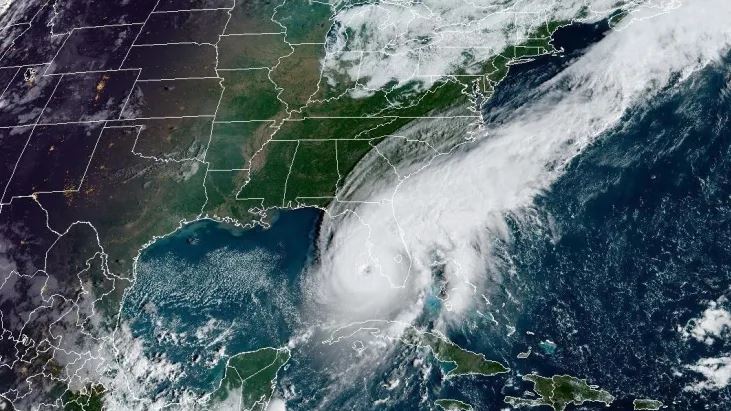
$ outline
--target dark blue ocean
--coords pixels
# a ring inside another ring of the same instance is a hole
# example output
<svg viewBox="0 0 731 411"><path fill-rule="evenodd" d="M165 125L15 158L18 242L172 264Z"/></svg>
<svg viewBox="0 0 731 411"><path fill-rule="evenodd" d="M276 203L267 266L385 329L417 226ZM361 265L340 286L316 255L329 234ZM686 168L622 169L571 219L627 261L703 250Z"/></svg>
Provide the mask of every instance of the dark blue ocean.
<svg viewBox="0 0 731 411"><path fill-rule="evenodd" d="M520 395L531 386L520 381L519 375L537 371L543 375L566 374L584 378L617 396L613 409L630 409L633 398L654 398L678 410L729 409L731 389L692 391L685 388L703 378L688 368L702 358L730 354L731 341L720 340L710 345L683 337L678 329L703 312L710 302L730 294L731 272L731 58L703 70L684 83L671 85L648 104L635 107L621 120L620 126L604 135L571 163L565 173L536 201L531 221L507 216L512 242L495 243L500 268L515 273L496 286L493 305L505 303L503 317L513 320L514 332L497 329L485 317L468 318L464 327L451 330L449 337L464 347L505 363L514 371L509 376L456 378L444 382L436 370L428 380L428 388L403 387L403 393L378 409L409 410L425 409L419 397L463 399L479 410L504 409L504 395ZM135 285L126 296L124 312L134 335L146 339L151 353L164 351L173 361L185 363L189 384L207 390L221 376L221 360L234 353L266 346L283 346L300 326L301 273L313 256L315 235L322 215L314 209L280 213L270 229L243 230L209 221L195 223L158 242L144 252ZM503 109L519 106L526 91L557 74L586 47L602 37L607 25L565 27L556 34L556 44L566 52L515 67L484 110L486 121L500 122ZM327 392L322 386L330 381L295 350L290 367L282 374L292 397L288 409L310 409ZM384 393L383 378L397 367L414 371L408 352L379 367L380 374L343 394L343 405L369 404ZM581 409L607 409L595 404L585 404ZM531 348L527 360L515 357Z"/></svg>
<svg viewBox="0 0 731 411"><path fill-rule="evenodd" d="M672 84L650 103L634 108L622 118L620 126L607 133L572 162L564 174L536 203L532 221L508 216L511 243L496 244L504 272L510 272L492 304L506 303L506 317L516 320L514 334L494 333L488 321L475 320L451 336L458 342L475 350L498 355L518 373L568 374L584 378L619 397L610 409L632 409L632 398L654 398L677 410L730 409L731 388L696 390L689 389L706 378L688 368L701 359L728 356L731 351L731 340L720 338L710 344L683 337L680 330L709 307L709 302L728 299L731 290L731 56L677 84ZM565 59L549 57L515 69L485 111L492 121L500 121L500 108L520 105L521 91L552 76ZM518 395L531 386L509 377L501 382L478 379L450 386L442 394L483 405L478 409L501 409L503 394ZM568 40L567 55L580 52L580 39L601 35L591 27L581 26L559 32L558 41ZM534 353L526 360L516 359L516 354L530 349ZM584 409L607 409L600 405L584 404Z"/></svg>
<svg viewBox="0 0 731 411"><path fill-rule="evenodd" d="M505 248L513 256L521 281L511 287L524 303L516 336L526 329L556 342L558 349L545 361L561 371L578 374L609 390L660 399L679 409L727 409L731 396L729 388L694 393L683 389L701 377L684 367L706 357L729 355L731 341L720 339L712 345L682 338L677 329L704 311L708 304L730 294L731 274L731 149L730 96L731 60L725 60L697 74L687 83L670 87L658 98L624 116L621 126L604 136L574 162L549 193L536 201L543 224L527 226L513 220L514 243ZM537 342L526 336L521 343L535 347Z"/></svg>

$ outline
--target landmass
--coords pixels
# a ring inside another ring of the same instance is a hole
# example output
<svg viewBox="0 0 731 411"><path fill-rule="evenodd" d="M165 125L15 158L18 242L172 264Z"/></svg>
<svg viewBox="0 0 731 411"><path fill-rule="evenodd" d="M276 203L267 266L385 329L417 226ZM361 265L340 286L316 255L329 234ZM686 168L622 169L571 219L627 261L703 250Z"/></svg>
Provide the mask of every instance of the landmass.
<svg viewBox="0 0 731 411"><path fill-rule="evenodd" d="M524 359L528 358L531 355L532 351L532 347L528 347L528 349L527 351L518 353L517 356L518 359Z"/></svg>
<svg viewBox="0 0 731 411"><path fill-rule="evenodd" d="M479 104L490 98L496 86L507 76L510 66L556 51L551 44L551 37L556 30L568 22L548 22L540 26L521 44L508 47L483 64L479 72L469 74L459 71L438 81L427 90L419 90L417 80L386 91L377 91L365 97L353 93L359 89L357 82L334 86L323 80L317 81L321 74L318 65L306 63L326 56L323 47L295 46L295 52L284 57L280 63L270 69L276 87L286 87L285 83L301 77L314 79L309 98L290 101L272 97L267 104L259 102L256 107L270 106L265 115L253 115L246 118L260 121L258 130L247 124L247 133L253 137L263 135L269 136L259 150L247 156L250 161L239 161L237 167L247 169L224 186L209 178L209 187L222 195L219 201L212 201L205 207L217 215L233 215L246 219L246 207L259 212L274 207L308 206L323 207L333 200L344 178L374 146L417 119L444 116L442 121L463 122L465 118L480 123ZM213 143L205 159L217 170L219 150ZM231 204L230 199L237 200L239 211L221 207L218 203ZM230 143L226 143L219 155L230 153ZM456 112L445 114L450 108L461 108ZM219 135L214 131L212 144Z"/></svg>
<svg viewBox="0 0 731 411"><path fill-rule="evenodd" d="M134 283L137 261L146 247L190 222L206 218L243 225L266 224L268 210L305 206L323 208L333 201L349 172L381 142L411 123L433 119L463 127L481 123L480 104L489 99L512 65L557 52L551 44L553 33L568 22L543 17L520 29L522 37L470 69L432 75L439 79L422 88L419 80L367 92L359 80L337 73L326 73L319 63L332 52L328 46L337 25L334 18L344 5L285 0L258 2L235 0L220 8L154 10L162 2L142 0L131 3L14 1L7 13L14 18L0 57L2 97L0 141L3 147L0 181L4 189L0 202L0 239L14 245L11 256L14 267L6 282L35 294L22 296L1 287L10 296L3 317L27 320L4 323L5 346L0 353L8 361L7 378L14 389L0 393L17 406L39 403L94 404L115 390L62 395L51 389L71 375L84 375L84 383L96 384L107 369L78 374L74 364L94 364L88 346L114 346L113 335L126 289ZM496 375L508 369L430 333L422 333L417 345L428 346L439 360L456 364L446 377L469 374ZM234 378L237 360L232 358L225 384L239 385L252 407L270 391L250 386L260 378L245 382ZM28 316L39 308L38 301L52 301L48 316ZM73 341L72 347L63 345L48 325L64 326L64 343ZM457 142L445 143L435 155L449 152ZM104 39L92 47L85 47L93 39ZM347 46L338 54L352 53ZM72 313L62 318L57 312Z"/></svg>
<svg viewBox="0 0 731 411"><path fill-rule="evenodd" d="M209 406L219 409L257 410L265 410L273 394L275 381L279 371L289 360L291 355L288 348L264 348L256 351L241 353L231 357L227 362L224 376L218 389L211 394Z"/></svg>
<svg viewBox="0 0 731 411"><path fill-rule="evenodd" d="M663 407L663 403L660 401L649 399L634 399L633 404L634 410L658 410Z"/></svg>
<svg viewBox="0 0 731 411"><path fill-rule="evenodd" d="M514 407L529 407L548 406L552 408L556 411L564 411L569 404L580 405L586 402L601 402L608 406L616 399L608 392L589 385L586 380L567 375L558 375L551 377L545 377L535 374L524 375L522 380L531 382L533 385L533 390L540 398L525 398L506 396L504 401L508 404Z"/></svg>
<svg viewBox="0 0 731 411"><path fill-rule="evenodd" d="M493 376L511 371L499 362L486 359L484 354L472 352L461 347L450 340L442 334L421 330L413 326L389 321L373 320L342 327L335 331L324 343L333 344L354 336L364 331L373 337L399 341L406 345L424 348L428 349L440 363L450 364L451 368L446 371L445 377L450 378L467 375L474 375ZM396 326L395 334L389 327Z"/></svg>
<svg viewBox="0 0 731 411"><path fill-rule="evenodd" d="M90 385L78 392L66 391L62 397L63 409L67 411L101 411L103 408L103 398L106 390L103 386L99 385L92 386Z"/></svg>
<svg viewBox="0 0 731 411"><path fill-rule="evenodd" d="M473 407L470 405L461 401L452 399L439 399L435 401L436 405L445 411L472 411Z"/></svg>
<svg viewBox="0 0 731 411"><path fill-rule="evenodd" d="M487 360L483 354L473 352L462 348L445 337L431 332L421 332L414 328L410 328L401 339L405 344L413 344L429 348L439 362L452 364L454 367L447 372L445 377L450 378L458 376L474 374L488 376L494 376L498 374L509 372L511 370L500 363L492 360Z"/></svg>

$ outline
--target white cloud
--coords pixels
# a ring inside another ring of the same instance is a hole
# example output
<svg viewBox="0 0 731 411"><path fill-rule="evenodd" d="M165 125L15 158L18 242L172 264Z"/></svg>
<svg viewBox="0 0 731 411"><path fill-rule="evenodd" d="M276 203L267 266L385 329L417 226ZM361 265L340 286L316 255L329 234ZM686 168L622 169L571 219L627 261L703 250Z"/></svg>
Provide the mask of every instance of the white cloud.
<svg viewBox="0 0 731 411"><path fill-rule="evenodd" d="M133 336L132 332L127 323L122 322L116 330L113 351L107 353L108 358L115 358L100 381L106 386L114 388L105 399L107 407L112 410L120 409L128 409L144 405L148 409L162 409L168 399L164 397L158 398L146 397L163 384L174 383L184 376L181 366L168 360L163 353L151 359L145 352L144 344L142 340ZM183 404L191 399L182 399Z"/></svg>
<svg viewBox="0 0 731 411"><path fill-rule="evenodd" d="M716 358L705 358L700 360L694 365L687 366L687 368L704 376L706 380L686 387L685 390L692 391L697 391L713 389L722 389L728 386L731 381L731 357L725 356Z"/></svg>
<svg viewBox="0 0 731 411"><path fill-rule="evenodd" d="M731 330L731 313L722 306L726 301L726 297L721 297L719 300L710 302L708 308L703 312L699 318L689 321L687 325L679 330L685 339L693 338L700 342L703 342L709 345L713 344L717 339L726 336Z"/></svg>
<svg viewBox="0 0 731 411"><path fill-rule="evenodd" d="M12 3L12 0L0 0L0 15L1 15L9 8Z"/></svg>
<svg viewBox="0 0 731 411"><path fill-rule="evenodd" d="M2 23L2 27L8 26L13 23L14 18L17 18L17 13L14 15L6 15L6 13L12 4L14 0L0 0L0 23Z"/></svg>
<svg viewBox="0 0 731 411"><path fill-rule="evenodd" d="M470 72L511 45L519 45L548 22L569 21L586 12L582 19L589 21L605 18L620 7L626 10L656 13L674 7L678 0L639 0L624 2L601 0L538 1L504 0L426 0L418 1L363 2L347 7L340 7L335 19L338 29L336 39L331 39L330 53L323 59L324 72L331 82L344 75L368 90L380 89L393 81L400 86L415 80L428 88L441 77L463 70Z"/></svg>
<svg viewBox="0 0 731 411"><path fill-rule="evenodd" d="M286 411L286 403L282 400L277 398L273 398L269 403L267 409L267 411Z"/></svg>
<svg viewBox="0 0 731 411"><path fill-rule="evenodd" d="M498 126L488 125L478 136L477 141L450 155L436 158L429 164L422 158L407 157L402 159L416 171L417 164L428 167L406 178L399 178L374 152L353 171L339 197L340 201L355 199L368 202L332 204L330 213L344 216L323 222L320 241L320 265L314 268L308 285L317 310L337 322L378 318L408 321L422 310L425 295L435 284L431 273L435 265L442 265L450 288L447 302L453 313L460 313L479 295L489 268L490 237L503 231L503 214L524 209L561 174L562 167L602 133L617 125L628 108L641 104L673 81L681 81L725 52L731 42L731 4L724 0L709 0L699 7L694 3L651 19L629 19L636 22L611 33L560 74L533 92L532 97ZM442 140L453 143L463 140L470 128L442 126L439 130ZM385 153L396 151L399 140L391 140L378 148ZM417 131L412 129L398 132L407 137Z"/></svg>

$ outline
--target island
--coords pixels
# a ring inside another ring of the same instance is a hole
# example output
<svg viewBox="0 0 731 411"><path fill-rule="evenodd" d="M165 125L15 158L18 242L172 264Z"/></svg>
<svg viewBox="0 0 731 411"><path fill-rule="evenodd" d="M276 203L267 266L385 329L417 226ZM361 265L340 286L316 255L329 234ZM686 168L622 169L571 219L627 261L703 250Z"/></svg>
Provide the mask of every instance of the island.
<svg viewBox="0 0 731 411"><path fill-rule="evenodd" d="M491 376L503 373L507 373L511 370L498 362L486 359L483 354L473 352L462 348L445 337L439 334L423 331L419 331L415 328L411 327L406 331L401 339L405 344L423 347L428 347L439 362L452 364L454 366L446 373L445 378L451 378L457 376L474 374L478 375Z"/></svg>
<svg viewBox="0 0 731 411"><path fill-rule="evenodd" d="M634 410L658 410L663 407L663 403L660 401L649 399L634 399L633 404Z"/></svg>
<svg viewBox="0 0 731 411"><path fill-rule="evenodd" d="M435 401L436 405L445 411L472 411L473 407L470 405L461 401L453 399L440 399Z"/></svg>
<svg viewBox="0 0 731 411"><path fill-rule="evenodd" d="M514 407L527 407L548 406L557 411L564 411L569 404L580 405L586 402L602 402L607 406L613 402L615 398L608 392L597 388L588 384L587 381L568 375L556 375L552 377L545 377L535 374L531 374L521 377L525 381L530 381L533 385L533 390L540 398L526 398L507 396L505 402Z"/></svg>
<svg viewBox="0 0 731 411"><path fill-rule="evenodd" d="M331 334L330 338L322 342L331 345L364 332L373 338L384 339L390 341L398 341L408 346L428 349L440 363L450 365L445 374L445 378L468 375L494 376L500 374L509 372L511 370L497 361L489 360L483 354L470 351L461 347L442 334L436 331L427 331L408 324L383 320L371 320L352 324L337 329Z"/></svg>

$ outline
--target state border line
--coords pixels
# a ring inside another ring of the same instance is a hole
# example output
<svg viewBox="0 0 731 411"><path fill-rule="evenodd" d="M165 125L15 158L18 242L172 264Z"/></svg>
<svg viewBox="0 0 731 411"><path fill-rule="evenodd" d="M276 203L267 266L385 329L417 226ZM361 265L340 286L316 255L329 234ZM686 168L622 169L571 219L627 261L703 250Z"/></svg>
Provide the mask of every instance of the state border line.
<svg viewBox="0 0 731 411"><path fill-rule="evenodd" d="M105 129L105 125L100 127L100 131L96 141L93 149L89 157L88 162L85 168L84 173L81 178L76 189L74 190L63 190L60 192L64 193L74 192L78 193L81 189L86 178L88 171L93 159L96 152L97 148ZM37 194L41 194L40 192ZM36 194L38 193L33 193Z"/></svg>
<svg viewBox="0 0 731 411"><path fill-rule="evenodd" d="M133 47L139 47L146 46L151 47L155 46L176 45L199 45L197 46L205 45L209 46L216 47L215 43L204 42L186 41L179 42L175 42L155 43L137 43L130 46L129 51Z"/></svg>
<svg viewBox="0 0 731 411"><path fill-rule="evenodd" d="M214 134L215 126L215 120L217 117L223 100L226 93L226 88L225 79L218 82L221 90L212 119L208 134L208 138L203 155L203 163L206 167L203 177L202 188L205 199L199 211L199 215L203 215L206 209L209 205L210 199L207 186L208 172L208 168L210 164L207 160L208 154ZM219 34L214 45L215 55L214 71L220 78L218 70L220 63L220 54L219 45L221 42L222 36L228 29L230 23L233 16L232 11L237 7L237 1L233 0L231 6L228 10L228 17Z"/></svg>
<svg viewBox="0 0 731 411"><path fill-rule="evenodd" d="M64 33L69 33L76 30L94 29L112 27L116 27L133 26L137 25L141 26L145 23L141 22L133 22L129 23L120 23L104 24L98 25L82 26L74 27L70 30ZM62 32L58 34L63 34Z"/></svg>
<svg viewBox="0 0 731 411"><path fill-rule="evenodd" d="M64 47L74 31L81 30L94 29L98 29L110 27L125 27L140 26L140 32L143 26L143 23L117 23L119 24L102 25L94 26L76 27L65 33L66 37L61 45L53 57L47 64L46 69L43 74L44 76L49 75L58 74L62 73L48 73L56 59ZM120 66L117 70L123 70ZM131 48L130 44L127 51Z"/></svg>
<svg viewBox="0 0 731 411"><path fill-rule="evenodd" d="M21 69L21 67L18 67L15 72L6 86L0 94L0 99L2 99L7 91L11 86L18 75Z"/></svg>
<svg viewBox="0 0 731 411"><path fill-rule="evenodd" d="M146 25L155 9L159 6L161 0L156 0L155 4L150 12L142 23L142 26L133 40L125 55L120 63L119 68L121 69L126 61L132 48L139 38L142 32L142 28Z"/></svg>
<svg viewBox="0 0 731 411"><path fill-rule="evenodd" d="M135 84L144 82L148 83L153 82L176 81L183 80L224 80L224 78L217 76L202 76L200 77L192 77L170 78L146 79L140 79L136 80Z"/></svg>
<svg viewBox="0 0 731 411"><path fill-rule="evenodd" d="M0 203L3 203L8 189L10 185L13 180L14 176L21 159L27 148L30 142L35 130L39 125L41 119L52 98L59 86L62 80L61 77L56 84L53 90L47 99L38 117L29 134L25 144L23 148L19 154L7 183L6 184L2 194L0 197Z"/></svg>
<svg viewBox="0 0 731 411"><path fill-rule="evenodd" d="M79 124L91 124L105 122L123 122L153 120L179 119L192 118L215 118L215 114L201 114L199 115L167 116L157 116L110 119L89 120L61 122L41 123L37 123L38 126L49 126ZM455 116L375 116L353 117L307 117L303 119L287 119L282 122L297 122L309 119L394 119L400 118L417 120L420 119L478 119L482 117L476 116L459 115ZM252 119L248 120L214 120L212 124L230 124L260 122L275 122L275 120L269 119ZM9 129L23 127L30 127L36 125L35 123L29 123L27 124L17 124L0 126L0 129ZM299 139L302 140L314 140L312 139Z"/></svg>
<svg viewBox="0 0 731 411"><path fill-rule="evenodd" d="M170 45L188 45L207 46L216 47L216 45L212 43L185 42L167 42L163 43L139 43L130 45L130 50L135 47L160 47Z"/></svg>
<svg viewBox="0 0 731 411"><path fill-rule="evenodd" d="M271 71L272 69L273 68L269 67L263 66L265 67L258 67L238 68L216 68L216 71L230 72L245 71L264 70Z"/></svg>
<svg viewBox="0 0 731 411"><path fill-rule="evenodd" d="M44 63L36 63L28 64L16 65L4 66L0 66L0 69L19 68L17 69L23 68L27 68L50 65L49 64L51 63L46 62Z"/></svg>
<svg viewBox="0 0 731 411"><path fill-rule="evenodd" d="M15 45L16 40L17 40L27 32L32 26L37 17L40 15L43 10L51 4L51 0L49 0L39 8L27 22L23 22L18 24L27 24L28 26L10 42L10 46L0 54L0 61L2 61L7 53L14 47L11 46Z"/></svg>
<svg viewBox="0 0 731 411"><path fill-rule="evenodd" d="M151 14L169 14L189 12L194 12L217 11L231 11L233 7L223 7L221 8L211 8L189 9L163 10L156 10L154 8ZM159 1L158 3L155 7L159 6Z"/></svg>
<svg viewBox="0 0 731 411"><path fill-rule="evenodd" d="M480 115L465 115L443 116L400 116L396 115L392 116L385 115L385 116L316 116L312 116L296 119L284 119L280 121L283 123L290 123L301 122L307 120L320 120L341 119L345 120L350 119L361 119L365 120L372 119L376 119L393 120L401 118L406 119L481 119ZM215 120L213 124L229 124L242 123L276 121L271 119L250 119L248 120Z"/></svg>
<svg viewBox="0 0 731 411"><path fill-rule="evenodd" d="M134 93L135 87L142 73L142 69L137 69L139 70L137 76L131 86L128 94L120 111L120 113L117 119L121 119L124 114L129 102L132 98L132 94Z"/></svg>
<svg viewBox="0 0 731 411"><path fill-rule="evenodd" d="M249 33L229 33L220 35L220 37L225 37L244 36L248 36L279 35L286 35L286 32L253 32Z"/></svg>
<svg viewBox="0 0 731 411"><path fill-rule="evenodd" d="M9 129L25 127L42 126L55 126L81 124L93 124L107 122L117 123L120 122L128 122L152 120L182 119L189 118L213 118L214 115L207 114L203 115L172 116L159 116L143 117L129 118L107 119L76 121L63 122L43 123L16 124L12 125L0 126L0 129Z"/></svg>
<svg viewBox="0 0 731 411"><path fill-rule="evenodd" d="M97 74L118 72L131 71L141 71L141 68L125 68L121 69L106 69L82 71L72 72L65 72L42 74L42 76L48 77L66 75L72 75L93 74ZM50 67L50 63L46 64Z"/></svg>

